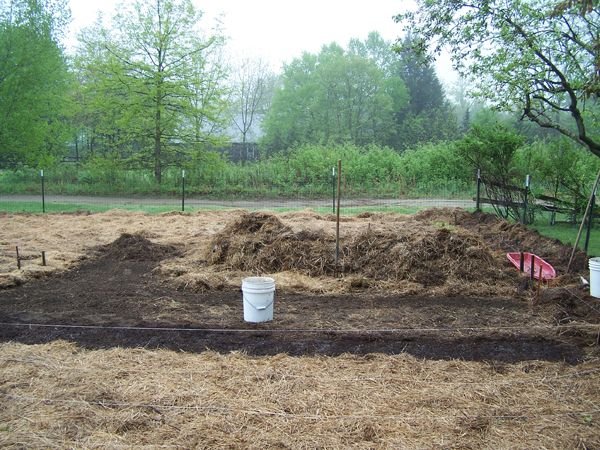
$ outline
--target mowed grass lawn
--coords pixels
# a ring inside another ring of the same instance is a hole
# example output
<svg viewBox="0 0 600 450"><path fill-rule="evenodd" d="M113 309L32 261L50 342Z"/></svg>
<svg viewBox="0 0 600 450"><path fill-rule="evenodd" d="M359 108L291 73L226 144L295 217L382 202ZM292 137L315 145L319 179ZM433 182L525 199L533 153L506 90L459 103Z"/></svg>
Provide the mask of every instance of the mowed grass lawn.
<svg viewBox="0 0 600 450"><path fill-rule="evenodd" d="M552 225L545 223L537 223L531 226L538 231L542 235L558 239L564 244L573 246L578 234L579 224L565 224L563 223ZM587 252L589 256L600 256L600 222L596 221L590 233L589 243ZM579 242L579 246L583 251L586 235L586 229L584 226Z"/></svg>

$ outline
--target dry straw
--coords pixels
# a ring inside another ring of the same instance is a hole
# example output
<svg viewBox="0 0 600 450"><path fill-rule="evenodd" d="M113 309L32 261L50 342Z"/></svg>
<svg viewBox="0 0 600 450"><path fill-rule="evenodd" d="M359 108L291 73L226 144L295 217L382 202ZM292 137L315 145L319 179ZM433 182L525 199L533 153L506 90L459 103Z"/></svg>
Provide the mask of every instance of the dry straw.
<svg viewBox="0 0 600 450"><path fill-rule="evenodd" d="M531 361L514 364L420 360L408 355L392 356L381 355L325 357L251 357L241 353L218 354L210 352L198 354L137 349L84 350L64 341L42 345L0 344L0 446L10 448L132 448L136 447L219 448L600 448L600 361L592 358L577 366L549 362ZM247 273L277 272L278 284L321 292L365 288L426 295L469 294L504 295L514 291L518 275L506 264L503 253L518 244L536 250L560 268L564 260L559 246L515 225L504 224L485 215L473 215L453 210L441 210L408 217L383 215L346 218L342 227L342 262L347 279L340 281L332 277L334 250L332 218L307 212L287 215L249 214L240 211L171 216L154 216L117 212L87 216L21 216L3 221L2 239L5 244L48 249L52 266L42 270L31 263L18 273L12 267L13 261L0 255L0 284L9 285L72 267L93 248L113 242L124 233L137 234L165 246L157 257L181 255L164 261L154 274L173 284L208 289L236 286ZM165 299L165 306L181 315L176 299ZM384 322L385 312L372 306L368 313ZM335 326L322 317L319 324Z"/></svg>
<svg viewBox="0 0 600 450"><path fill-rule="evenodd" d="M515 273L505 270L505 262L495 258L490 249L481 239L472 233L455 227L423 225L417 221L403 223L402 227L372 229L369 222L360 229L346 235L342 241L340 265L344 275L353 277L352 287L389 287L389 282L416 282L427 288L465 281L485 286L479 290L487 292L485 285L498 285L504 287L515 280ZM206 256L207 262L224 270L237 270L259 274L293 271L312 277L331 277L337 274L335 262L335 240L333 236L322 231L301 230L295 231L275 216L265 213L247 213L237 218L212 238Z"/></svg>
<svg viewBox="0 0 600 450"><path fill-rule="evenodd" d="M600 445L598 430L600 381L598 360L576 366L536 361L505 365L457 361L425 361L406 356L383 355L295 358L283 355L255 358L238 353L223 355L210 352L197 355L171 352L121 349L84 351L69 343L59 341L44 345L3 344L0 348L0 373L2 402L0 444L4 447L50 448L63 447L91 448L98 447L175 446L185 448L273 448L432 448L594 448Z"/></svg>
<svg viewBox="0 0 600 450"><path fill-rule="evenodd" d="M516 292L519 278L506 261L505 251L533 251L552 263L561 272L568 260L569 248L518 225L509 224L486 214L473 214L455 209L435 209L410 216L364 213L356 217L342 217L342 236L341 261L344 279L335 278L335 217L304 211L277 215L262 213L249 214L240 210L154 216L118 211L88 215L23 215L5 217L0 244L12 250L8 253L0 249L0 288L17 285L55 272L73 268L100 246L111 245L123 235L139 235L165 247L155 258L171 256L161 262L155 273L178 289L205 291L239 286L242 278L251 274L269 274L276 277L279 289L317 293L336 293L368 289L389 293L427 295L503 295ZM32 249L46 249L49 265L44 268L38 260L24 261L22 270L16 270L13 252L16 244L26 252ZM578 279L559 280L558 284L573 283Z"/></svg>

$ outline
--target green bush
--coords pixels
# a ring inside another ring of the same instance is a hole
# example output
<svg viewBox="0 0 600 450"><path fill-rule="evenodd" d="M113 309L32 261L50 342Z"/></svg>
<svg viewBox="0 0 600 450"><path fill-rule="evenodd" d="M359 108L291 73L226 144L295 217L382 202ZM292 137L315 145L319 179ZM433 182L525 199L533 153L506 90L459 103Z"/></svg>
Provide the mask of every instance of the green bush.
<svg viewBox="0 0 600 450"><path fill-rule="evenodd" d="M404 153L399 153L387 147L343 145L335 146L307 145L255 162L242 164L228 163L219 154L208 152L201 153L181 167L170 167L163 172L162 183L157 184L150 169L127 169L119 158L93 158L78 166L62 164L47 171L47 192L59 194L124 195L180 195L182 182L182 169L186 169L186 191L189 196L198 195L216 198L245 198L292 197L321 198L330 197L332 189L332 170L340 159L343 163L341 183L345 197L384 197L442 195L460 196L471 190L472 176L460 160L454 146L449 144L429 144ZM5 193L39 192L39 178L35 171L23 169L19 172L3 172L0 176L0 189Z"/></svg>

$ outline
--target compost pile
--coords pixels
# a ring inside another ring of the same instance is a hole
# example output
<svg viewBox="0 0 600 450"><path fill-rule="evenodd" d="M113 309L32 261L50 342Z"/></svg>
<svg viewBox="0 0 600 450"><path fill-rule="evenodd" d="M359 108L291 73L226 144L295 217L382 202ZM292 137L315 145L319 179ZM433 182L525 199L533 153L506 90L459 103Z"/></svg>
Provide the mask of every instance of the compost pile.
<svg viewBox="0 0 600 450"><path fill-rule="evenodd" d="M246 213L226 226L222 231L214 236L209 247L208 262L214 265L223 265L227 268L256 273L268 273L295 270L310 276L319 276L335 272L335 240L324 233L305 230L296 233L289 227L285 225L275 216L264 213Z"/></svg>
<svg viewBox="0 0 600 450"><path fill-rule="evenodd" d="M377 280L387 279L412 281L429 286L441 285L449 278L466 281L475 281L481 279L493 282L508 278L501 266L496 264L494 258L484 243L476 237L455 230L427 227L423 230L414 231L407 227L398 232L380 232L376 233L368 231L354 236L344 243L343 250L344 256L343 260L344 270L349 273L355 273Z"/></svg>
<svg viewBox="0 0 600 450"><path fill-rule="evenodd" d="M96 249L100 257L106 258L118 261L141 261L158 262L170 257L178 256L181 252L174 246L155 243L146 238L143 234L139 233L133 234L125 233L109 244L97 247Z"/></svg>
<svg viewBox="0 0 600 450"><path fill-rule="evenodd" d="M372 280L412 281L429 286L441 285L448 279L471 281L483 279L491 283L511 278L514 274L503 269L504 265L496 260L485 243L476 236L464 231L421 225L416 229L410 226L394 231L371 230L370 228L342 239L340 243L339 265L335 265L335 238L323 232L305 231L295 232L276 217L265 213L250 213L243 215L228 225L212 239L207 260L210 264L253 273L273 273L285 271L296 271L312 277L331 276L338 274L355 275Z"/></svg>

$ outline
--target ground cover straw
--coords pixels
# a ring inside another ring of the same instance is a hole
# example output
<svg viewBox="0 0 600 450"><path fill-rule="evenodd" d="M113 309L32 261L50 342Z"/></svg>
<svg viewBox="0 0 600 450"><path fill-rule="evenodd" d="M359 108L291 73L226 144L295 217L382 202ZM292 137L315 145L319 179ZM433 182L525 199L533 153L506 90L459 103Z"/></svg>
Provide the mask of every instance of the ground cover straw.
<svg viewBox="0 0 600 450"><path fill-rule="evenodd" d="M366 448L383 447L406 448L527 448L594 448L600 445L599 418L600 367L597 360L577 366L535 361L509 365L459 361L421 361L407 355L395 356L380 355L327 357L250 357L238 352L224 355L209 352L194 354L137 349L83 350L61 340L50 344L29 346L12 343L0 344L0 394L2 398L0 444L5 447L128 447L160 445L207 448Z"/></svg>

